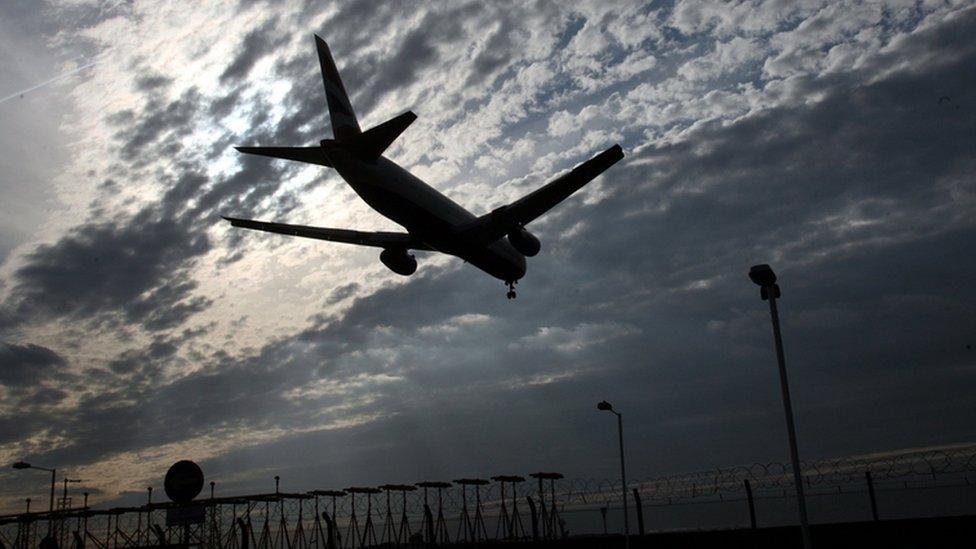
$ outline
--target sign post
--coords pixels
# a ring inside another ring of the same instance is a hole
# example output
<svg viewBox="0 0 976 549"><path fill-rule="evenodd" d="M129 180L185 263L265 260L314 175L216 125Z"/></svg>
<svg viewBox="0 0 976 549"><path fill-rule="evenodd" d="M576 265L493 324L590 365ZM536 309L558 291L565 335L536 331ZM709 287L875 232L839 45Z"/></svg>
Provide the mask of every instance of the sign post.
<svg viewBox="0 0 976 549"><path fill-rule="evenodd" d="M192 503L193 499L200 493L204 484L204 476L202 470L195 462L188 460L181 460L172 465L165 476L164 489L169 499L178 505L167 509L166 518L166 526L183 526L182 546L189 546L191 525L204 523L207 509L202 505Z"/></svg>

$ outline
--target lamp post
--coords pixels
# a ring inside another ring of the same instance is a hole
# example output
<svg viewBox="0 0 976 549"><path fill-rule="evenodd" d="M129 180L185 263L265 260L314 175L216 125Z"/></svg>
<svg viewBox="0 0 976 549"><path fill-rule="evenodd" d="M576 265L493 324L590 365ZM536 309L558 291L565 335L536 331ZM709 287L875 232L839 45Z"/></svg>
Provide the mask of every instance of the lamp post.
<svg viewBox="0 0 976 549"><path fill-rule="evenodd" d="M49 507L48 536L51 536L53 532L53 523L54 501L56 478L56 469L50 469L32 465L26 462L19 461L12 464L12 468L20 470L27 469L31 469L31 468L42 471L50 472L51 474L50 496Z"/></svg>
<svg viewBox="0 0 976 549"><path fill-rule="evenodd" d="M622 414L613 409L613 406L608 401L602 401L597 404L597 409L603 411L609 411L617 416L618 424L618 431L620 458L620 462L622 485L622 495L624 519L625 541L625 548L629 549L629 524L627 494L627 486L625 470L622 419Z"/></svg>
<svg viewBox="0 0 976 549"><path fill-rule="evenodd" d="M803 545L805 549L811 549L812 545L811 541L797 447L796 435L790 396L776 299L780 297L780 289L776 282L776 276L770 266L765 264L752 266L749 273L750 279L761 288L761 299L769 302L780 380L781 390L788 432L790 450L794 480L801 526Z"/></svg>

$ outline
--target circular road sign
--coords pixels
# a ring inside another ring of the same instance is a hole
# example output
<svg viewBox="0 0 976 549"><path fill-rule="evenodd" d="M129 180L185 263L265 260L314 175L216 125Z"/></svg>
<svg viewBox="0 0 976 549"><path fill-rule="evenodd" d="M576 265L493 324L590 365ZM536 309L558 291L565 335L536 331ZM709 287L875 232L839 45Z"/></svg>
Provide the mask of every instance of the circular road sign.
<svg viewBox="0 0 976 549"><path fill-rule="evenodd" d="M202 470L195 462L188 460L181 460L172 465L165 476L164 487L167 496L176 503L188 503L200 493L204 484L204 476Z"/></svg>

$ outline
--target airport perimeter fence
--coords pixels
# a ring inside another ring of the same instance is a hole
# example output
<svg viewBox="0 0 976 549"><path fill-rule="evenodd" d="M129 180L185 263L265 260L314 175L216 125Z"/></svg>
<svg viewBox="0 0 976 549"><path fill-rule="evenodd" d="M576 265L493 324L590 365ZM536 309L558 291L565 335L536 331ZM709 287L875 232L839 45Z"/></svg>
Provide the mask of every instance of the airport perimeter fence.
<svg viewBox="0 0 976 549"><path fill-rule="evenodd" d="M187 544L216 549L354 549L379 545L438 544L501 540L554 539L577 534L619 533L623 531L622 494L620 480L565 478L556 472L458 480L417 485L390 485L292 493L253 494L230 497L201 497L188 507L167 503L108 509L81 508L0 516L0 549L34 549L49 532L61 547L108 549ZM976 445L951 449L915 451L802 463L802 474L813 523L976 514ZM797 523L791 468L788 463L767 463L628 481L628 499L631 534L668 530L774 526Z"/></svg>

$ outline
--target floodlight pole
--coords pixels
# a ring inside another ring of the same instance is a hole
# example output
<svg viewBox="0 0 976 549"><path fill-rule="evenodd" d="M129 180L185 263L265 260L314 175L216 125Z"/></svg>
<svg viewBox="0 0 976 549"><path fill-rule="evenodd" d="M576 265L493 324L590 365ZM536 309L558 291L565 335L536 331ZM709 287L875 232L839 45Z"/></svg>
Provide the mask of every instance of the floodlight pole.
<svg viewBox="0 0 976 549"><path fill-rule="evenodd" d="M51 521L49 521L49 525L53 523L54 501L55 496L56 474L56 469L50 469L51 475L50 497L49 502L49 511L52 516ZM34 468L45 470L35 466Z"/></svg>
<svg viewBox="0 0 976 549"><path fill-rule="evenodd" d="M23 461L19 461L11 465L13 468L19 470L32 468L43 471L47 471L51 473L51 481L50 492L49 509L48 536L51 536L53 532L53 525L54 503L56 479L56 469L51 469L35 466Z"/></svg>
<svg viewBox="0 0 976 549"><path fill-rule="evenodd" d="M762 287L761 298L769 302L779 372L781 391L788 433L792 467L797 498L803 545L804 549L812 549L812 545L797 446L797 441L790 395L777 305L776 300L780 295L780 289L776 282L776 277L769 265L756 265L750 272L750 276L754 282Z"/></svg>
<svg viewBox="0 0 976 549"><path fill-rule="evenodd" d="M625 470L622 418L622 414L618 412L605 400L598 404L598 409L611 412L617 416L618 424L618 432L622 488L622 496L624 520L625 545L625 549L630 549L629 528L629 517L627 497L627 486Z"/></svg>
<svg viewBox="0 0 976 549"><path fill-rule="evenodd" d="M629 549L630 545L629 534L629 519L627 495L627 486L625 469L623 437L622 418L622 414L612 410L616 414L618 421L618 435L619 441L620 461L622 485L622 495L624 519L625 539L625 548Z"/></svg>

